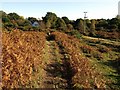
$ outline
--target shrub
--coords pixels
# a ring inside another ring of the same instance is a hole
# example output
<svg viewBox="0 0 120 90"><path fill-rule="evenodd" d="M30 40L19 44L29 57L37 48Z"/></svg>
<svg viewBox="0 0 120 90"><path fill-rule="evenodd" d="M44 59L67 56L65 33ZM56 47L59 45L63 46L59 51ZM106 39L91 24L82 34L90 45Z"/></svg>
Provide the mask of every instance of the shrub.
<svg viewBox="0 0 120 90"><path fill-rule="evenodd" d="M92 55L93 57L98 59L99 60L103 59L103 57L101 53L97 51L94 51L93 53L92 51Z"/></svg>
<svg viewBox="0 0 120 90"><path fill-rule="evenodd" d="M72 30L69 34L76 37L76 38L80 39L82 36L79 31L75 30Z"/></svg>
<svg viewBox="0 0 120 90"><path fill-rule="evenodd" d="M100 51L102 53L107 53L111 50L105 46L101 45L97 45L98 51Z"/></svg>

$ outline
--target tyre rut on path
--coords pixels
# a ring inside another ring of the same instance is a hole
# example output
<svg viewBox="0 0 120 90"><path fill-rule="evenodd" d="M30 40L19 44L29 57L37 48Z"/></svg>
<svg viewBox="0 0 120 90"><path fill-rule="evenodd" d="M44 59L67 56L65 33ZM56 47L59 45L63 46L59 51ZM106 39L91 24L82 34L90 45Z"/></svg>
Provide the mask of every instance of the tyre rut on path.
<svg viewBox="0 0 120 90"><path fill-rule="evenodd" d="M59 88L64 89L68 88L68 84L66 79L65 79L63 75L64 73L64 67L62 58L65 57L60 53L60 49L56 42L53 40L46 40L46 45L44 49L44 63L43 70L41 72L41 76L42 80L40 86L42 88Z"/></svg>

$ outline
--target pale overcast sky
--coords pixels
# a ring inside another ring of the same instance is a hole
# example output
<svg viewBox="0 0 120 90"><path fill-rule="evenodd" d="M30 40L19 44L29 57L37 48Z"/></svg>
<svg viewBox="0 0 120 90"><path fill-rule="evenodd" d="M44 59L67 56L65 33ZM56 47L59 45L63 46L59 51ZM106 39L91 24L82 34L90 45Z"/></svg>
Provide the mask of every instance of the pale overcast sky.
<svg viewBox="0 0 120 90"><path fill-rule="evenodd" d="M0 8L7 13L13 12L17 13L22 16L27 17L33 17L40 18L45 16L47 12L51 12L56 13L57 16L59 17L66 16L71 20L76 20L78 18L82 18L84 17L84 13L82 12L86 11L88 12L87 15L88 18L91 19L103 18L107 19L110 18L114 18L118 13L118 1L120 0L98 0L100 1L94 0L63 0L45 0L30 0L32 1L24 0L17 0L19 1L11 0L7 0L5 1L1 1L1 3L0 3L2 6Z"/></svg>

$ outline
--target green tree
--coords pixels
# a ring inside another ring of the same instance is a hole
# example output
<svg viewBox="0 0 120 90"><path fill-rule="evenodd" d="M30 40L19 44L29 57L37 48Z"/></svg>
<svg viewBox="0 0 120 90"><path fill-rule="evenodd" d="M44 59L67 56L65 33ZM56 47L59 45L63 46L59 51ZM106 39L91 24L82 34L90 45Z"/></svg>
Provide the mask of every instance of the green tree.
<svg viewBox="0 0 120 90"><path fill-rule="evenodd" d="M9 13L8 16L10 19L11 20L16 20L20 19L20 16L16 13Z"/></svg>
<svg viewBox="0 0 120 90"><path fill-rule="evenodd" d="M112 32L114 30L115 31L119 29L120 19L116 18L111 18L113 19L108 20L108 29L111 29Z"/></svg>
<svg viewBox="0 0 120 90"><path fill-rule="evenodd" d="M7 17L2 17L2 22L5 23L10 22L10 19Z"/></svg>
<svg viewBox="0 0 120 90"><path fill-rule="evenodd" d="M0 18L1 18L7 15L6 14L5 12L0 10Z"/></svg>
<svg viewBox="0 0 120 90"><path fill-rule="evenodd" d="M97 19L96 22L96 29L99 30L107 30L109 23L108 25L109 18L108 20L104 19Z"/></svg>
<svg viewBox="0 0 120 90"><path fill-rule="evenodd" d="M24 22L24 26L31 26L31 24L29 20L25 19Z"/></svg>
<svg viewBox="0 0 120 90"><path fill-rule="evenodd" d="M11 22L10 21L10 20L8 16L5 12L1 11L0 12L0 18L2 18L2 22L5 23Z"/></svg>
<svg viewBox="0 0 120 90"><path fill-rule="evenodd" d="M3 26L8 27L14 27L14 26L11 22L7 22L3 24L5 25Z"/></svg>
<svg viewBox="0 0 120 90"><path fill-rule="evenodd" d="M93 20L91 20L90 33L91 36L95 36L95 31L96 27L95 26L96 22L93 18Z"/></svg>
<svg viewBox="0 0 120 90"><path fill-rule="evenodd" d="M79 26L80 25L79 29L82 31L83 31L84 27L83 20L80 20Z"/></svg>
<svg viewBox="0 0 120 90"><path fill-rule="evenodd" d="M7 28L7 27L11 28L9 27L14 27L13 23L11 21L6 13L2 11L0 11L1 16L3 24L3 27Z"/></svg>
<svg viewBox="0 0 120 90"><path fill-rule="evenodd" d="M56 14L51 12L47 12L46 16L44 17L42 17L42 18L45 23L47 28L54 28L55 27L55 23L57 19L57 15Z"/></svg>
<svg viewBox="0 0 120 90"><path fill-rule="evenodd" d="M35 18L33 17L29 17L27 18L32 24L36 21L39 21Z"/></svg>
<svg viewBox="0 0 120 90"><path fill-rule="evenodd" d="M46 27L48 30L51 26L51 24L49 20L46 22Z"/></svg>
<svg viewBox="0 0 120 90"><path fill-rule="evenodd" d="M73 25L71 24L67 24L68 31L69 30L73 30Z"/></svg>
<svg viewBox="0 0 120 90"><path fill-rule="evenodd" d="M43 20L39 20L40 29L45 29L46 28L45 24Z"/></svg>
<svg viewBox="0 0 120 90"><path fill-rule="evenodd" d="M74 28L80 31L80 33L84 33L84 24L82 19L77 19L75 22L74 26L76 27Z"/></svg>
<svg viewBox="0 0 120 90"><path fill-rule="evenodd" d="M89 29L91 25L91 21L88 19L86 19L86 25Z"/></svg>
<svg viewBox="0 0 120 90"><path fill-rule="evenodd" d="M60 18L59 17L55 23L55 25L56 29L65 30L66 30L67 26L63 19Z"/></svg>
<svg viewBox="0 0 120 90"><path fill-rule="evenodd" d="M69 21L68 17L62 17L62 19L66 22L64 23L69 24L70 23L70 19Z"/></svg>

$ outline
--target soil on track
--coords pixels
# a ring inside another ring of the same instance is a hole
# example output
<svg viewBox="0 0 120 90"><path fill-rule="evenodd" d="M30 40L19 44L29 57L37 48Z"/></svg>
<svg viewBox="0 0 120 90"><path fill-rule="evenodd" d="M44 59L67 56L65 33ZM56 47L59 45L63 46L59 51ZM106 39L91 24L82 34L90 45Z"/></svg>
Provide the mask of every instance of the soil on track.
<svg viewBox="0 0 120 90"><path fill-rule="evenodd" d="M41 86L39 87L44 88L50 88L48 89L53 88L64 88L62 89L68 88L67 80L65 79L63 75L64 71L64 69L65 69L63 64L63 60L62 60L64 56L60 53L60 50L56 42L52 40L48 40L47 42L46 40L46 45L44 49L44 65L41 76L43 78L41 82Z"/></svg>

